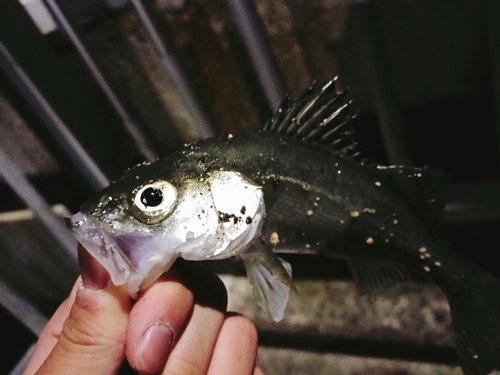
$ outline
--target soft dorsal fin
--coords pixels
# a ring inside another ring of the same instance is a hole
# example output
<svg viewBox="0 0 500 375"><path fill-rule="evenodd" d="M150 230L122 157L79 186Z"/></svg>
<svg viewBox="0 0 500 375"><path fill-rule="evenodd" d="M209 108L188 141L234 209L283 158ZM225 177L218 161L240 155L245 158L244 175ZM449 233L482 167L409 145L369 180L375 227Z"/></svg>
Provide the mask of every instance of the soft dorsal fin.
<svg viewBox="0 0 500 375"><path fill-rule="evenodd" d="M422 221L431 228L434 228L441 223L444 210L445 196L447 188L449 184L449 179L445 172L424 167L422 168L402 166L376 166L377 172L404 196Z"/></svg>
<svg viewBox="0 0 500 375"><path fill-rule="evenodd" d="M331 153L347 157L357 156L356 145L352 137L352 131L350 109L352 101L346 101L347 90L340 93L336 92L336 78L319 89L315 82L294 101L287 95L276 112L264 126L261 130L285 135L307 144L313 145Z"/></svg>

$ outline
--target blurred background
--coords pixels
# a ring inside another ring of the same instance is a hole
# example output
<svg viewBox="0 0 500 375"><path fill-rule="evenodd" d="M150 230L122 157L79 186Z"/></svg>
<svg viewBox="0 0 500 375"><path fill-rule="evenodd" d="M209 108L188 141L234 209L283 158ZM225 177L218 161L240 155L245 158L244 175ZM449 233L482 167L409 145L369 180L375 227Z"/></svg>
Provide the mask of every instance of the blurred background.
<svg viewBox="0 0 500 375"><path fill-rule="evenodd" d="M214 135L258 130L288 92L294 97L316 80L322 84L338 75L338 90L347 89L354 102L356 136L365 157L384 164L405 164L443 169L451 176L441 232L467 258L500 277L497 260L500 211L500 2L489 0L129 0L2 0L0 4L0 277L0 374L19 374L40 330L70 289L77 275L76 245L59 218L76 212L87 197L136 164L156 159L188 143ZM293 267L299 295L292 297L283 322L275 325L257 310L240 264L231 260L205 265L221 275L230 292L230 307L250 316L257 324L260 337L259 365L269 374L459 374L447 302L436 287L413 275L409 281L373 296L359 296L344 262L303 255L286 255Z"/></svg>

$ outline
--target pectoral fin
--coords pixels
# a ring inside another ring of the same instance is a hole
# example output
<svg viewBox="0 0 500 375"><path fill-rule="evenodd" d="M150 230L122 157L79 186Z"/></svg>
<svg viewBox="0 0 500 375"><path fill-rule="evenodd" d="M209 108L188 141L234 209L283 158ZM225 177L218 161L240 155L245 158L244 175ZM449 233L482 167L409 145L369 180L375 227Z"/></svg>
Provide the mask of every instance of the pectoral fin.
<svg viewBox="0 0 500 375"><path fill-rule="evenodd" d="M269 249L259 241L253 249L241 255L257 302L275 321L282 321L289 296L290 289L297 291L291 279L291 265L287 262L279 258Z"/></svg>

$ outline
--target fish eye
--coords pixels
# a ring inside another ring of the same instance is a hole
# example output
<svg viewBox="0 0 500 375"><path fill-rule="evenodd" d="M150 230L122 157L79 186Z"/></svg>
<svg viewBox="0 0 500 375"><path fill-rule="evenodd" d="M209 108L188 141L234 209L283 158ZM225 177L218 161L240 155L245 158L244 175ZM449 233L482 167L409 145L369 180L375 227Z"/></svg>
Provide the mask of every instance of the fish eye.
<svg viewBox="0 0 500 375"><path fill-rule="evenodd" d="M133 208L132 212L137 219L147 224L154 224L158 223L167 217L171 212L175 204L177 196L176 188L170 183L166 181L160 180L140 186L133 191Z"/></svg>
<svg viewBox="0 0 500 375"><path fill-rule="evenodd" d="M156 207L160 205L163 201L163 194L162 190L158 187L147 187L146 189L142 190L142 191L139 197L141 203L148 209L152 207Z"/></svg>

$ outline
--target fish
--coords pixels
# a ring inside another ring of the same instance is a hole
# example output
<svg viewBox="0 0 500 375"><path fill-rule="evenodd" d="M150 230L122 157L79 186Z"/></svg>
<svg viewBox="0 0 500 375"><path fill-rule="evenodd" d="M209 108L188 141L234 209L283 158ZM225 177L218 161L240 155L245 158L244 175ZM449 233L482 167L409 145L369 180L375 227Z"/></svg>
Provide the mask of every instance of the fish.
<svg viewBox="0 0 500 375"><path fill-rule="evenodd" d="M114 284L124 286L132 297L146 289L179 258L196 261L239 257L243 262L258 303L277 321L282 319L290 291L294 289L290 264L277 256L283 252L311 253L316 255L346 259L360 290L366 293L394 284L408 276L410 270L437 284L447 296L455 331L457 351L464 375L485 375L493 370L500 357L500 280L475 265L458 253L438 233L448 178L444 173L433 169L394 165L385 166L363 159L353 135L351 101L347 99L346 91L337 91L336 79L321 87L314 83L293 101L288 95L259 132L214 137L191 144L153 163L144 163L128 171L119 179L83 204L80 211L71 217L71 229L80 243L107 269Z"/></svg>

